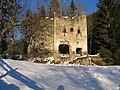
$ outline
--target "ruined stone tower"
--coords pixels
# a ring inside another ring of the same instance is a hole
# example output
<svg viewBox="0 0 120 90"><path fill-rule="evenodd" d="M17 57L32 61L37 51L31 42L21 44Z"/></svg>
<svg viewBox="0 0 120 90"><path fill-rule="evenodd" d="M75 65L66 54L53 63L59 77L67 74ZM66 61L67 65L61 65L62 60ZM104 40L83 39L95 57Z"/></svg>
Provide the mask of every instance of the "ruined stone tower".
<svg viewBox="0 0 120 90"><path fill-rule="evenodd" d="M55 12L54 15L54 26L53 24L54 30L54 56L61 57L76 57L78 54L79 56L86 55L87 53L87 29L86 16L84 12L82 13L81 14L71 18L67 16L58 16Z"/></svg>
<svg viewBox="0 0 120 90"><path fill-rule="evenodd" d="M37 36L31 44L30 46L29 44L29 52L33 51L30 49L35 48L39 51L40 46L44 51L44 49L50 51L49 52L49 56L50 55L54 56L54 58L64 57L69 58L73 58L77 56L87 55L87 27L86 18L86 14L84 12L80 14L71 18L67 16L61 16L56 14L58 13L54 13L54 18L45 18L46 24L50 26L47 28L46 29L48 30L42 30L46 32L45 33L40 32L41 35L37 35ZM44 40L43 38L42 40L43 36L45 37ZM41 27L40 30L41 32ZM46 34L44 35L42 34ZM44 48L43 47L44 44ZM42 54L41 52L40 54ZM39 33L39 30L38 31ZM48 33L50 34L47 34Z"/></svg>

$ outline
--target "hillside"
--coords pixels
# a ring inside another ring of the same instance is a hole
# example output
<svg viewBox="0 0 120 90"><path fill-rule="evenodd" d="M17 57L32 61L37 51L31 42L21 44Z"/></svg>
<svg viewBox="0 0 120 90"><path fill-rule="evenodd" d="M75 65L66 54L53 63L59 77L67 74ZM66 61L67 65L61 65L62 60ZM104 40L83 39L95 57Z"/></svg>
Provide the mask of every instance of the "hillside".
<svg viewBox="0 0 120 90"><path fill-rule="evenodd" d="M6 59L0 59L0 90L120 90L120 77L119 79L120 73L120 66L106 66L102 67L98 66L69 66L51 65L46 65L29 62L25 61L21 61Z"/></svg>

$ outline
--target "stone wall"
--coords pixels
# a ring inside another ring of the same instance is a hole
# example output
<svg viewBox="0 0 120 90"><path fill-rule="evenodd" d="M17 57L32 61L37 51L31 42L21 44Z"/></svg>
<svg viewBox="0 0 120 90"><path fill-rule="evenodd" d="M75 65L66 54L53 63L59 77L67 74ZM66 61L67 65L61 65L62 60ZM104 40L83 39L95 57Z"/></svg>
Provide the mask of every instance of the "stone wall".
<svg viewBox="0 0 120 90"><path fill-rule="evenodd" d="M81 14L71 18L67 16L60 16L55 13L54 14L54 18L50 18L46 17L43 21L45 23L41 23L41 20L38 26L43 24L44 27L40 28L38 28L38 32L37 32L36 36L29 46L29 54L32 50L34 52L33 48L34 48L38 49L38 53L40 50L43 51L38 54L40 54L44 56L45 53L43 53L44 50L48 50L49 51L48 55L52 55L56 58L61 57L60 55L62 55L64 51L63 51L65 48L61 51L60 48L60 44L62 49L62 45L69 49L70 50L66 51L67 53L69 58L73 58L77 56L75 55L86 55L88 51L87 50L87 29L86 16L84 12Z"/></svg>
<svg viewBox="0 0 120 90"><path fill-rule="evenodd" d="M74 57L76 54L76 48L80 48L82 49L81 51L82 55L88 54L87 53L87 30L86 17L85 13L83 13L72 18L65 16L67 17L63 16L60 16L55 13L54 14L54 55L55 57L57 53L57 55L60 54L59 49L59 45L64 44L68 45L70 50L69 49L70 53L69 52L70 56L70 57Z"/></svg>

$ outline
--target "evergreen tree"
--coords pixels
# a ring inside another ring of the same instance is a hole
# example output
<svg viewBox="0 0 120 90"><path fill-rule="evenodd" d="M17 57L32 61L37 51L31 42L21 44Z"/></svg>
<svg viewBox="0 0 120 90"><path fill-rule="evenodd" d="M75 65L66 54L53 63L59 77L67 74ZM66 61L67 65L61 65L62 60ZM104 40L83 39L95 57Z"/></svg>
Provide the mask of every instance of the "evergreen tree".
<svg viewBox="0 0 120 90"><path fill-rule="evenodd" d="M41 6L40 11L40 17L45 18L45 7L43 6Z"/></svg>
<svg viewBox="0 0 120 90"><path fill-rule="evenodd" d="M58 0L52 0L49 7L49 16L52 17L53 17L53 13L56 12L56 13L60 13L60 5Z"/></svg>
<svg viewBox="0 0 120 90"><path fill-rule="evenodd" d="M0 41L2 44L1 48L2 46L2 51L3 51L7 50L8 44L12 38L12 43L9 44L11 44L15 43L13 42L14 38L14 33L15 27L16 27L18 23L16 22L20 21L18 19L20 13L21 5L20 7L20 2L19 1L21 0L3 0L1 1L0 2L0 39L1 39Z"/></svg>
<svg viewBox="0 0 120 90"><path fill-rule="evenodd" d="M87 17L87 23L88 37L88 53L92 55L97 54L98 53L96 49L96 46L94 34L97 32L94 30L94 26L95 26L97 21L97 17L95 16L97 16L97 12L92 14L88 16Z"/></svg>
<svg viewBox="0 0 120 90"><path fill-rule="evenodd" d="M28 46L30 43L30 36L31 38L34 33L32 27L33 24L34 26L33 22L34 22L32 11L29 9L28 9L25 14L25 18L22 22L22 27L23 25L22 30L22 34L24 37L23 44L24 42L24 50L25 56L27 56L28 50Z"/></svg>
<svg viewBox="0 0 120 90"><path fill-rule="evenodd" d="M114 55L113 53L116 49L116 45L117 45L115 37L115 30L116 32L115 24L116 20L114 14L116 11L116 7L118 4L119 3L115 1L117 0L99 0L99 2L97 6L99 9L98 11L96 24L94 28L95 32L94 30L94 36L96 45L96 49L97 49L101 56L105 61L106 62L110 63L114 63Z"/></svg>
<svg viewBox="0 0 120 90"><path fill-rule="evenodd" d="M113 25L115 30L113 33L114 39L116 40L114 40L116 44L115 48L114 49L113 55L114 59L115 59L114 64L119 64L120 66L120 36L119 38L120 32L120 17L119 19L120 15L120 1L118 0L116 0L117 3L114 14L113 13L114 17L114 21Z"/></svg>
<svg viewBox="0 0 120 90"><path fill-rule="evenodd" d="M71 17L75 16L76 12L77 9L75 4L74 1L75 0L72 0L70 5L69 12L69 16Z"/></svg>

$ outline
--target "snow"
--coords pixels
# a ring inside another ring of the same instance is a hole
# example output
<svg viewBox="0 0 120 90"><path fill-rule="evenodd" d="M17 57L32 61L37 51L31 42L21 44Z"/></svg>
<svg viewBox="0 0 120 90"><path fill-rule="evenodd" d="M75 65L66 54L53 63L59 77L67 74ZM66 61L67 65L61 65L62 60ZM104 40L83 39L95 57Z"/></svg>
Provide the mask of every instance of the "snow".
<svg viewBox="0 0 120 90"><path fill-rule="evenodd" d="M120 66L67 66L53 65L49 65L34 63L26 61L20 61L8 59L0 59L0 90L120 90Z"/></svg>
<svg viewBox="0 0 120 90"><path fill-rule="evenodd" d="M97 57L101 55L98 53L94 55L87 55L91 57Z"/></svg>
<svg viewBox="0 0 120 90"><path fill-rule="evenodd" d="M76 18L74 17L76 16L72 17L72 19Z"/></svg>
<svg viewBox="0 0 120 90"><path fill-rule="evenodd" d="M52 17L51 20L54 20Z"/></svg>
<svg viewBox="0 0 120 90"><path fill-rule="evenodd" d="M48 19L50 17L45 17L45 19Z"/></svg>
<svg viewBox="0 0 120 90"><path fill-rule="evenodd" d="M64 17L65 19L69 17L67 16Z"/></svg>

